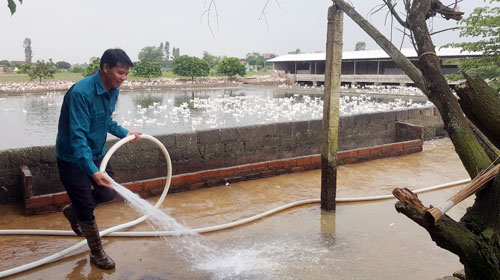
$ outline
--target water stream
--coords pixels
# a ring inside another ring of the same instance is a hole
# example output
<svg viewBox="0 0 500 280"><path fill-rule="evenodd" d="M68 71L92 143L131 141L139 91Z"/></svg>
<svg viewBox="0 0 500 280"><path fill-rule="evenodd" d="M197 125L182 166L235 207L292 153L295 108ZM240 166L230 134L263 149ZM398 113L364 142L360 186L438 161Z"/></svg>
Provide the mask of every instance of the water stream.
<svg viewBox="0 0 500 280"><path fill-rule="evenodd" d="M218 247L191 229L181 224L175 219L160 209L156 208L148 202L118 183L113 182L112 186L129 204L133 209L143 215L147 216L146 222L157 231L167 231L173 233L167 238L163 235L159 235L171 249L191 263L194 268L211 273L218 279L223 278L230 278L244 273L248 275L255 269L270 268L275 265L269 259L262 255L262 251L256 248L224 250Z"/></svg>

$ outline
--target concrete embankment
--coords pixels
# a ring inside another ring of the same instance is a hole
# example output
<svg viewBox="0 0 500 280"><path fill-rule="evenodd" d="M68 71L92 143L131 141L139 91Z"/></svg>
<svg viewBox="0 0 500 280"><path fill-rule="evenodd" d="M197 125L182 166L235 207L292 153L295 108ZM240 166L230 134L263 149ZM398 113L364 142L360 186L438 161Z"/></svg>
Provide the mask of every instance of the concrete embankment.
<svg viewBox="0 0 500 280"><path fill-rule="evenodd" d="M224 184L228 182L240 181L320 168L319 150L320 146L321 120L306 121L200 131L182 134L172 134L155 136L166 146L172 159L173 169L172 192L184 191ZM340 118L339 145L339 164L351 163L421 151L423 140L445 135L440 117L434 107L345 116ZM69 201L59 181L53 145L0 151L0 204L24 202L27 215L58 210ZM165 162L161 153L153 144L144 141L138 143L128 144L117 151L112 158L111 162L119 182L128 182L128 187L146 197L159 194L163 186L165 172ZM109 148L115 141L108 141Z"/></svg>

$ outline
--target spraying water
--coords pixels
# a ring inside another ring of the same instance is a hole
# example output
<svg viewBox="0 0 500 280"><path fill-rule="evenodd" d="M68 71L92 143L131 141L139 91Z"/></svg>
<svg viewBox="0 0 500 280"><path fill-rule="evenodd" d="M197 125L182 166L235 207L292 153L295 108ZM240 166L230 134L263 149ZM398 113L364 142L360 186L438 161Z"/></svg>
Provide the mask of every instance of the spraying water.
<svg viewBox="0 0 500 280"><path fill-rule="evenodd" d="M258 250L239 250L232 252L224 251L214 245L193 230L179 223L172 217L163 211L155 207L125 187L113 181L112 186L122 197L130 203L130 206L140 213L148 216L146 221L157 231L169 232L169 236L174 236L174 238L166 239L165 235L160 235L171 248L175 249L178 253L189 261L198 269L214 272L214 278L224 278L239 275L246 273L265 266L269 266L268 258L263 258L258 254Z"/></svg>
<svg viewBox="0 0 500 280"><path fill-rule="evenodd" d="M198 261L201 259L211 258L216 255L217 249L200 235L191 229L179 223L172 217L163 211L155 207L128 189L113 181L112 186L123 198L127 200L136 211L148 217L146 221L157 231L169 232L170 236L179 237L177 238L173 238L166 243L189 260L194 261ZM165 235L159 235L159 237L166 239Z"/></svg>
<svg viewBox="0 0 500 280"><path fill-rule="evenodd" d="M161 210L156 208L145 200L141 198L136 194L131 191L113 180L112 184L113 188L124 198L128 201L135 210L140 213L148 216L148 223L154 228L159 231L172 231L173 235L192 235L194 236L199 235L191 229L186 227L179 223L173 218Z"/></svg>

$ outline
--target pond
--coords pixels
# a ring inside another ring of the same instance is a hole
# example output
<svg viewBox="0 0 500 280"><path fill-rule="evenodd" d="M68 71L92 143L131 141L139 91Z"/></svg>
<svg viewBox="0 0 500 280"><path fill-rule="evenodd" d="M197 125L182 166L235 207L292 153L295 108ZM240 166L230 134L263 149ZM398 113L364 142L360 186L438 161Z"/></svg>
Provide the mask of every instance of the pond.
<svg viewBox="0 0 500 280"><path fill-rule="evenodd" d="M138 89L121 91L113 118L121 125L130 130L156 135L241 126L316 119L322 119L323 104L321 91L313 90L309 91L263 87L240 87L236 88L218 88L187 90L179 89ZM0 149L4 149L55 144L60 109L65 92L48 92L42 94L4 95L0 97L0 129L3 133ZM345 115L402 109L405 108L431 106L425 97L413 96L400 96L349 94L342 94L340 101L340 115Z"/></svg>

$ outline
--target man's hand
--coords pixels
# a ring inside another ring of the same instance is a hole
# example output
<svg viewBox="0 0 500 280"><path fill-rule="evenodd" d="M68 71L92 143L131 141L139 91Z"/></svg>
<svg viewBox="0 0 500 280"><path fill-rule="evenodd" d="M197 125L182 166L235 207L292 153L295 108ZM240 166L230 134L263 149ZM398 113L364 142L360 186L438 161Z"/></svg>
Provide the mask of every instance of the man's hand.
<svg viewBox="0 0 500 280"><path fill-rule="evenodd" d="M138 132L128 132L127 136L134 135L135 135L135 139L130 141L132 143L137 142L137 141L141 140L140 135L142 135L142 133Z"/></svg>
<svg viewBox="0 0 500 280"><path fill-rule="evenodd" d="M98 171L93 174L92 175L92 179L99 185L105 187L112 188L111 181L108 180L108 176L99 171Z"/></svg>

